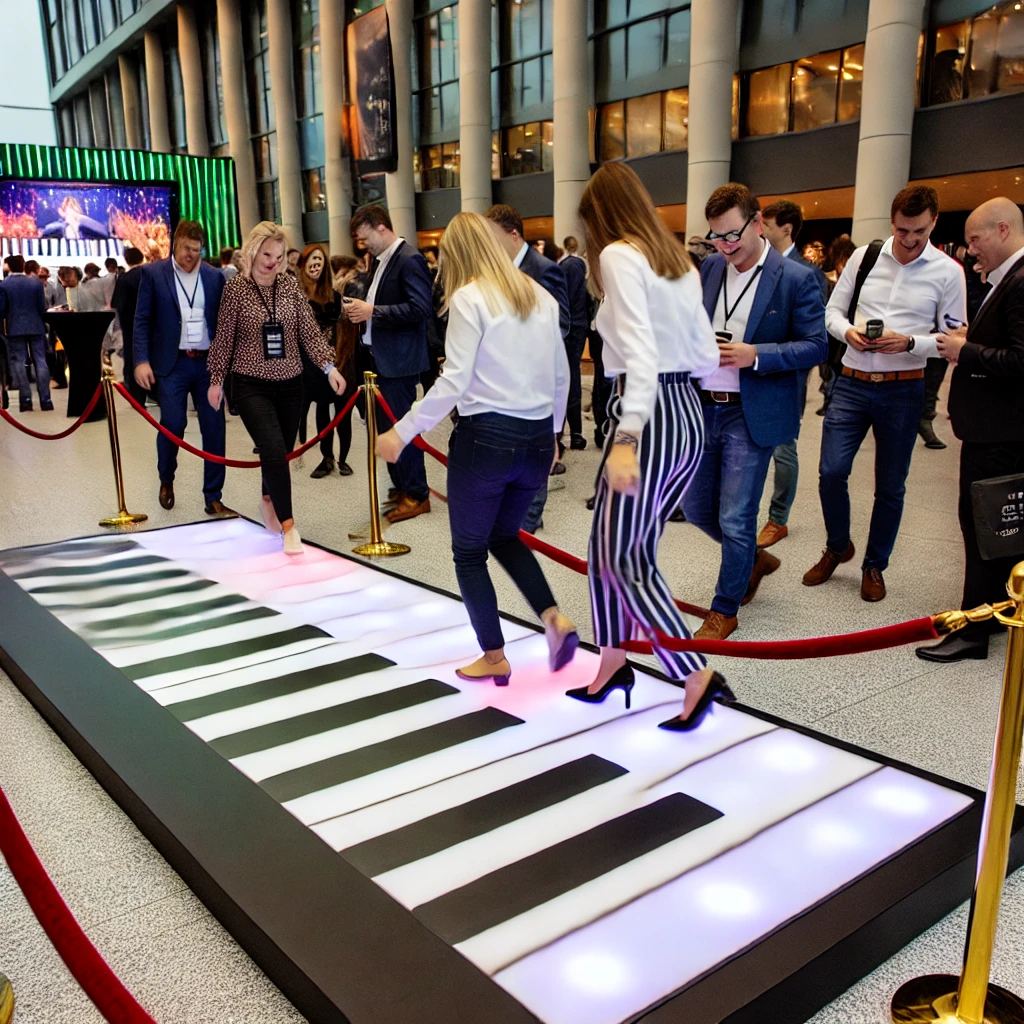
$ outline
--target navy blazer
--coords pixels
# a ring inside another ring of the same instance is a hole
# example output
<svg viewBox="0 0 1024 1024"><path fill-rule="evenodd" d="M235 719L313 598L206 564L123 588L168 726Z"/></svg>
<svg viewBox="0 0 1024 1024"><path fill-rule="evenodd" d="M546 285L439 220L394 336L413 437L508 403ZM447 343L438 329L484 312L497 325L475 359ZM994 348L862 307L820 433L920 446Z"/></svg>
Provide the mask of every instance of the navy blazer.
<svg viewBox="0 0 1024 1024"><path fill-rule="evenodd" d="M42 335L46 333L46 326L43 320L43 314L47 309L44 286L37 277L21 274L11 274L1 285L3 298L2 315L6 320L6 334L11 336Z"/></svg>
<svg viewBox="0 0 1024 1024"><path fill-rule="evenodd" d="M588 309L588 295L586 282L587 268L583 259L575 255L567 255L559 265L563 270L567 284L568 302L571 329L578 334L585 333L589 326Z"/></svg>
<svg viewBox="0 0 1024 1024"><path fill-rule="evenodd" d="M561 266L548 259L533 248L533 246L527 245L527 250L521 263L519 269L538 283L555 298L559 306L559 323L563 340L568 338L571 322L566 276Z"/></svg>
<svg viewBox="0 0 1024 1024"><path fill-rule="evenodd" d="M133 344L134 320L136 311L143 269L143 265L136 265L118 276L111 300L111 307L117 312L122 332L124 343L132 348Z"/></svg>
<svg viewBox="0 0 1024 1024"><path fill-rule="evenodd" d="M433 316L432 284L428 266L423 256L407 242L403 242L385 266L376 290L373 302L371 345L375 366L381 376L391 378L414 376L428 369L427 320Z"/></svg>
<svg viewBox="0 0 1024 1024"><path fill-rule="evenodd" d="M741 406L751 438L760 447L772 447L789 443L798 435L802 409L802 390L799 371L805 371L825 361L827 354L827 339L824 321L824 305L813 274L794 260L786 259L770 247L755 293L743 340L757 347L757 371L752 367L740 369ZM712 321L726 270L726 260L717 252L705 259L700 268L706 309Z"/></svg>
<svg viewBox="0 0 1024 1024"><path fill-rule="evenodd" d="M828 280L820 267L805 258L799 253L798 248L794 245L787 258L792 260L810 269L813 273L822 295L823 303L827 303L828 297Z"/></svg>
<svg viewBox="0 0 1024 1024"><path fill-rule="evenodd" d="M168 375L175 366L180 348L182 324L178 284L175 279L171 258L143 266L141 275L133 329L134 365L150 363L156 376ZM220 303L225 281L224 274L201 261L199 272L204 291L205 313L211 344L215 336Z"/></svg>

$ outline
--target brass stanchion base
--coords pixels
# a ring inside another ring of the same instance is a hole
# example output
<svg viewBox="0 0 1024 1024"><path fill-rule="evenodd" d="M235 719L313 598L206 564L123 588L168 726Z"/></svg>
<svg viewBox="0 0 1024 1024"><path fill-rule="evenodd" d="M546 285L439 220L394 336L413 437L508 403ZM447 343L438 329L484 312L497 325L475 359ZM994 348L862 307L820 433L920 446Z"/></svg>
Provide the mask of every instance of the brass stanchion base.
<svg viewBox="0 0 1024 1024"><path fill-rule="evenodd" d="M118 528L123 528L147 521L148 517L146 514L136 514L125 512L120 512L113 516L99 521L99 525L103 527Z"/></svg>
<svg viewBox="0 0 1024 1024"><path fill-rule="evenodd" d="M8 979L4 974L0 973L0 1024L10 1024L13 1018L15 1001L12 987Z"/></svg>
<svg viewBox="0 0 1024 1024"><path fill-rule="evenodd" d="M410 552L411 548L407 545L382 540L361 545L353 549L353 553L363 556L373 557L402 555Z"/></svg>
<svg viewBox="0 0 1024 1024"><path fill-rule="evenodd" d="M899 988L891 1002L891 1018L894 1024L966 1024L955 1012L960 978L952 975L928 975L908 981ZM1024 1024L1024 1001L1009 991L990 983L986 1000L984 1021L975 1024Z"/></svg>

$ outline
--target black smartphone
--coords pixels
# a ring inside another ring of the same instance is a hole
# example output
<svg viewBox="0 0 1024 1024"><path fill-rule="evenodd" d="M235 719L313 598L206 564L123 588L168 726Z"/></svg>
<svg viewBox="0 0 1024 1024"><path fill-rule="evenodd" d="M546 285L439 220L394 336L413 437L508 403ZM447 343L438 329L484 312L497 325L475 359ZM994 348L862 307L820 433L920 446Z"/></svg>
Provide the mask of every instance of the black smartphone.
<svg viewBox="0 0 1024 1024"><path fill-rule="evenodd" d="M875 341L881 338L884 328L884 322L879 319L869 319L866 324L864 334L868 340Z"/></svg>
<svg viewBox="0 0 1024 1024"><path fill-rule="evenodd" d="M727 330L715 331L716 340L719 345L731 343L733 339L733 333Z"/></svg>

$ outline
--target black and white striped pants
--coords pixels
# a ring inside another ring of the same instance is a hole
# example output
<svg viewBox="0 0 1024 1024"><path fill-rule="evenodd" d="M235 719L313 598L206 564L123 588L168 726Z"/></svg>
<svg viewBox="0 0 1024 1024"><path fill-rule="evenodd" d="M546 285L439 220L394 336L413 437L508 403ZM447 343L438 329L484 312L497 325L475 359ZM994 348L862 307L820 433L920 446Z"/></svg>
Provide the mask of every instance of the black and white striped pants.
<svg viewBox="0 0 1024 1024"><path fill-rule="evenodd" d="M639 447L640 484L636 496L616 494L609 487L603 473L598 481L589 550L591 602L596 643L603 647L616 647L626 640L648 639L667 674L678 681L707 665L703 655L670 651L658 645L658 633L687 638L691 635L656 562L657 546L667 520L676 510L697 469L703 449L704 425L700 401L685 372L660 374L654 413L644 430ZM609 403L609 427L606 451L613 441L620 415L620 386L615 388Z"/></svg>

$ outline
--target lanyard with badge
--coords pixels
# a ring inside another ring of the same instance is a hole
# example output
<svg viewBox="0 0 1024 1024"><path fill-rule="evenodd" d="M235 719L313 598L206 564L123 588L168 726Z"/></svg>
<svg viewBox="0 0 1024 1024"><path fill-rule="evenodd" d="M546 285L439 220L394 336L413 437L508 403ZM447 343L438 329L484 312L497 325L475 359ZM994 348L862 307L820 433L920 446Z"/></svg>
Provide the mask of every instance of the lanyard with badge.
<svg viewBox="0 0 1024 1024"><path fill-rule="evenodd" d="M723 292L724 320L723 328L727 330L730 317L735 314L738 307L747 293L754 284L759 274L763 268L763 264L758 264L755 269L751 277L730 309L729 304L727 280L728 282L728 267L724 275L722 287Z"/></svg>
<svg viewBox="0 0 1024 1024"><path fill-rule="evenodd" d="M269 317L262 325L262 332L263 354L265 360L285 359L285 350L283 325L276 317L276 297L278 280L275 276L270 306L266 302L261 289L254 281L250 281Z"/></svg>
<svg viewBox="0 0 1024 1024"><path fill-rule="evenodd" d="M185 325L187 347L194 348L202 347L205 316L205 310L195 308L195 302L200 282L200 277L197 270L195 286L190 297L183 282L175 271L175 278L189 306L189 313Z"/></svg>

